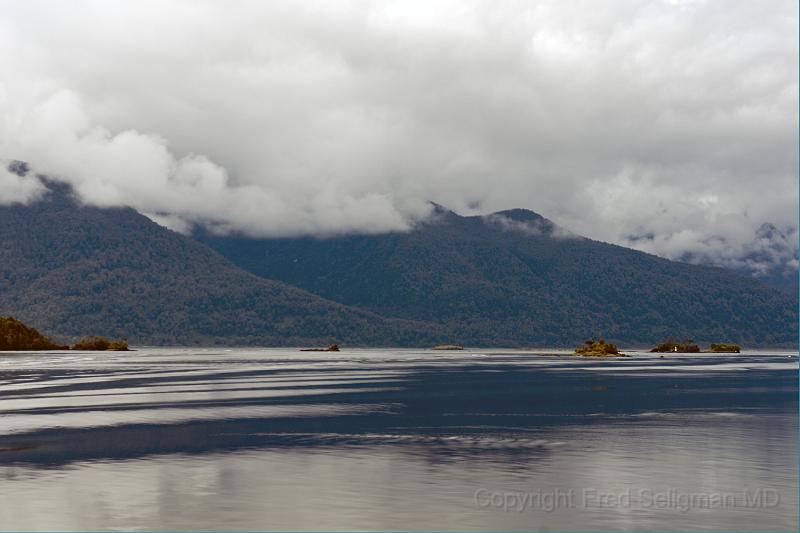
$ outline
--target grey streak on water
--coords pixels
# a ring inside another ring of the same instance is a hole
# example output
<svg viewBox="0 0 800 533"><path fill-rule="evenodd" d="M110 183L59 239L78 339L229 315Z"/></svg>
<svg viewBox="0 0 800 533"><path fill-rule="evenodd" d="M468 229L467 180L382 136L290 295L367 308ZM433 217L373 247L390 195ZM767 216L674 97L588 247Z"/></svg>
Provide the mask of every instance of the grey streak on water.
<svg viewBox="0 0 800 533"><path fill-rule="evenodd" d="M311 355L287 349L145 349L129 354L0 354L0 530L82 530L125 529L186 530L477 529L624 530L797 530L797 358L784 351L735 355L636 355L632 359L590 360L517 351L436 352L413 350L355 350ZM648 490L655 494L725 494L768 489L781 499L772 507L656 508L635 502L605 507L587 506L584 489L615 495ZM518 511L483 505L489 497L574 491L573 504L548 511L542 504Z"/></svg>

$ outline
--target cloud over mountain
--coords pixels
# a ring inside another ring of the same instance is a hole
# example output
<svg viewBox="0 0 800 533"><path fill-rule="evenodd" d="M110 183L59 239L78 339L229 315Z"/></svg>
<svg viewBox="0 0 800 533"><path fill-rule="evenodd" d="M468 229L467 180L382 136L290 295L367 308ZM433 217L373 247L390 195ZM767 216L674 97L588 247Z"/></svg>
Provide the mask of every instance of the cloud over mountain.
<svg viewBox="0 0 800 533"><path fill-rule="evenodd" d="M594 2L236 2L3 2L0 12L0 157L30 161L35 170L73 184L83 201L97 205L129 205L174 228L186 231L196 223L258 236L400 231L429 214L431 200L465 213L487 213L513 207L531 207L578 234L635 247L668 257L744 265L755 271L796 266L797 232L798 26L796 7L792 2L642 1ZM0 172L0 204L36 199L36 180Z"/></svg>

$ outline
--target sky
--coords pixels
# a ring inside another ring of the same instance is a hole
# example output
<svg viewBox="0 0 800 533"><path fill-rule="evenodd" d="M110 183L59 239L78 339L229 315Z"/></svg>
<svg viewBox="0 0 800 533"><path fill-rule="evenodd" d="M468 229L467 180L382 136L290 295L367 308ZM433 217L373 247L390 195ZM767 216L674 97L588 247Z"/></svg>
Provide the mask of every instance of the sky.
<svg viewBox="0 0 800 533"><path fill-rule="evenodd" d="M429 215L432 201L464 214L483 214L516 207L534 210L575 233L676 259L748 268L756 273L797 268L798 172L798 14L794 0L454 1L313 2L309 1L0 1L0 159L27 161L35 171L71 184L83 203L102 206L131 206L173 229L188 233L196 226L254 236L333 235L407 230ZM0 169L0 204L37 201L46 189L34 176L22 177Z"/></svg>

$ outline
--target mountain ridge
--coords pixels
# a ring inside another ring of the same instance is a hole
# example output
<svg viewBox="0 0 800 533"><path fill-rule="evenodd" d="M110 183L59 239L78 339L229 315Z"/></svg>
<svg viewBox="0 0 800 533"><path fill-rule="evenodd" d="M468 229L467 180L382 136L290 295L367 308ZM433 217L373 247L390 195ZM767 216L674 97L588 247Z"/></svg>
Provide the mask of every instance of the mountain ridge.
<svg viewBox="0 0 800 533"><path fill-rule="evenodd" d="M405 233L318 238L251 239L239 236L217 236L201 230L194 236L248 271L295 285L335 301L370 309L383 316L439 321L464 342L492 345L538 344L568 345L578 338L602 335L615 341L645 345L674 336L708 342L726 338L751 345L795 345L797 336L796 307L791 297L724 269L675 262L643 252L574 235L533 211L523 209L507 210L487 215L462 216L438 206L436 216Z"/></svg>
<svg viewBox="0 0 800 533"><path fill-rule="evenodd" d="M351 308L276 281L268 280L243 271L206 246L160 226L131 208L99 208L78 205L66 186L49 183L50 191L45 198L28 205L0 206L0 314L12 315L54 337L73 340L90 332L106 336L125 337L138 344L241 344L288 345L327 344L334 342L381 344L438 341L437 326L416 321L385 319L370 311Z"/></svg>
<svg viewBox="0 0 800 533"><path fill-rule="evenodd" d="M50 192L30 205L0 205L0 314L13 315L54 337L73 340L89 332L149 344L301 345L318 344L425 346L446 342L480 346L574 346L585 338L601 335L617 343L646 347L670 337L693 338L699 342L734 342L750 346L795 346L797 337L797 304L792 298L723 269L678 263L638 251L574 235L532 210L516 209L465 217L437 205L432 217L404 233L317 238L254 239L197 232L194 239L168 230L132 209L89 207L77 202L68 186L44 180Z"/></svg>

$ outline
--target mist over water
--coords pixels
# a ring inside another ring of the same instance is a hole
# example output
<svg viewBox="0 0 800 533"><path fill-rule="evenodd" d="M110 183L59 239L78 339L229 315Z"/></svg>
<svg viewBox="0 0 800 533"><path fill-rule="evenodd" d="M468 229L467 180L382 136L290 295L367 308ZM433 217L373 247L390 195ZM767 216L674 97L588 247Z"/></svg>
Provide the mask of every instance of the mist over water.
<svg viewBox="0 0 800 533"><path fill-rule="evenodd" d="M129 353L78 353L0 354L0 530L139 529L164 530L545 529L568 530L797 530L797 357L789 352L666 355L635 353L633 358L601 360L568 357L565 352L484 351L364 350L309 354L290 349L143 349Z"/></svg>

